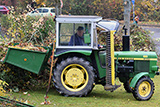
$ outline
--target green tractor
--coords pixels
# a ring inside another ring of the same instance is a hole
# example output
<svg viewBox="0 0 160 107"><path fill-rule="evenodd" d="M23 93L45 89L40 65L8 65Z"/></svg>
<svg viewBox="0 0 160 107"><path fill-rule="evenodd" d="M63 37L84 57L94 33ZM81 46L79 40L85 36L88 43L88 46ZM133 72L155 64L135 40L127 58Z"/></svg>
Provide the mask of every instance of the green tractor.
<svg viewBox="0 0 160 107"><path fill-rule="evenodd" d="M152 96L154 92L155 87L153 81L149 78L154 78L155 75L159 75L157 63L157 56L155 52L126 51L114 52L114 35L118 29L119 25L118 21L108 20L102 20L102 17L96 16L71 16L59 16L55 19L56 21L56 48L54 58L58 59L57 60L53 72L53 79L54 85L59 93L65 96L73 96L78 97L85 96L90 93L96 84L102 84L105 90L112 92L120 86L115 84L115 79L118 78L123 83L124 87L127 92L132 92L134 97L138 100L149 100ZM10 47L3 62L16 66L29 71L36 74L43 70L47 67L47 63L49 59L52 52L52 47L44 47L48 52L42 52L30 50L20 49ZM102 41L106 41L106 45L102 47L98 44L99 38L97 37L98 33L99 35L103 34L105 39ZM125 38L123 43L127 42ZM101 31L96 29L102 29Z"/></svg>
<svg viewBox="0 0 160 107"><path fill-rule="evenodd" d="M124 87L127 92L132 92L134 97L138 100L149 100L152 96L154 92L155 87L153 81L150 79L159 74L158 70L157 61L157 56L155 52L128 51L114 52L114 35L118 29L119 25L118 21L108 20L102 20L102 17L96 16L74 16L58 16L56 19L56 46L55 57L58 58L53 73L53 77L54 85L59 93L65 96L73 96L78 97L85 96L90 93L96 84L103 84L105 91L113 91L120 86L115 84L115 79L118 78L123 83ZM97 28L104 29L98 33L104 33L106 36L106 46L100 47L98 43ZM77 39L78 31L83 32L83 36ZM79 42L80 38L83 42Z"/></svg>

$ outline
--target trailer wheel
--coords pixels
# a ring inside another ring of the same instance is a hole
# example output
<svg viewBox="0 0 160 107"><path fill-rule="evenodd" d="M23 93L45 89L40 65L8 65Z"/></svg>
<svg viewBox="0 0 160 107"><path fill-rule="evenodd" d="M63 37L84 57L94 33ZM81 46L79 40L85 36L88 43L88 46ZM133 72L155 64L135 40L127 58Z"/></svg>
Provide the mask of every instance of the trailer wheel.
<svg viewBox="0 0 160 107"><path fill-rule="evenodd" d="M131 77L130 79L126 81L123 85L124 85L124 89L125 89L127 93L131 93L132 92L132 88L130 87L130 83L132 79Z"/></svg>
<svg viewBox="0 0 160 107"><path fill-rule="evenodd" d="M94 75L93 68L88 61L87 61L82 58L75 57L71 58L68 58L62 61L58 64L57 65L55 70L54 71L53 76L54 84L56 88L59 93L65 96L74 96L78 97L85 96L89 93L90 93L93 88L94 80Z"/></svg>
<svg viewBox="0 0 160 107"><path fill-rule="evenodd" d="M148 77L144 77L140 79L137 83L134 90L133 91L133 95L135 98L136 99L142 101L149 100L152 96L154 92L155 88L153 81Z"/></svg>

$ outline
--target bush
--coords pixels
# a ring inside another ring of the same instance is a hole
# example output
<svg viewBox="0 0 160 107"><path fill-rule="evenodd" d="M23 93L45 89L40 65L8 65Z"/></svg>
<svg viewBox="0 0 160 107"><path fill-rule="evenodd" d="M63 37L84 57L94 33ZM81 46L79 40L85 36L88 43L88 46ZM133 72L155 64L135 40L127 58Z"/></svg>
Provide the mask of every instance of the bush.
<svg viewBox="0 0 160 107"><path fill-rule="evenodd" d="M150 31L148 31L139 26L135 25L131 25L130 32L130 51L156 51L155 45L151 37L152 33L151 35ZM115 36L115 50L120 51L122 50L122 36L124 35L123 30L124 29L120 29Z"/></svg>
<svg viewBox="0 0 160 107"><path fill-rule="evenodd" d="M49 37L53 36L55 32L54 30L55 24L53 17L32 17L28 16L25 14L26 12L22 14L16 15L14 10L15 9L11 8L10 13L9 15L3 15L1 19L2 20L1 25L3 30L4 31L2 32L6 34L4 36L9 38L9 40L13 39L20 42L27 42L32 40L32 42L36 44L37 43L35 39L38 39L41 43L42 41L42 39L47 39Z"/></svg>
<svg viewBox="0 0 160 107"><path fill-rule="evenodd" d="M4 31L5 29L5 33L2 38L1 34L0 37L0 59L4 57L5 56L7 52L8 46L13 46L15 42L16 43L19 43L30 42L35 45L45 46L44 45L44 41L45 43L45 45L48 46L50 42L54 40L55 38L55 23L52 17L30 17L25 15L25 14L20 15L16 15L14 14L16 13L11 11L9 15L3 15L1 20L5 20L1 23ZM12 89L14 91L19 91L19 89L31 89L33 86L36 90L36 88L41 87L42 88L47 86L49 72L48 70L42 71L40 75L37 75L22 69L15 67L16 66L7 65L0 63L0 79L6 81Z"/></svg>
<svg viewBox="0 0 160 107"><path fill-rule="evenodd" d="M11 26L11 21L9 19L8 15L3 14L1 17L1 21L0 24L1 22L1 27L7 29Z"/></svg>
<svg viewBox="0 0 160 107"><path fill-rule="evenodd" d="M149 36L153 35L149 32L151 31L146 31L146 30L136 25L131 25L130 32L130 51L156 51L155 45L151 37ZM115 51L122 51L123 49L123 45L122 36L124 35L124 31L125 30L121 29L114 35L114 41ZM102 35L103 34L99 35L97 36L99 36L99 41L98 39L99 44L106 45L106 34ZM99 34L100 30L99 28L98 31L98 35Z"/></svg>
<svg viewBox="0 0 160 107"><path fill-rule="evenodd" d="M42 71L41 72L39 75L37 75L28 71L21 69L12 65L10 65L0 64L1 68L0 73L0 79L4 81L5 80L9 85L8 89L9 88L11 89L15 92L19 91L21 88L22 90L29 89L33 89L31 90L41 88L46 88L48 84L49 72L48 70Z"/></svg>

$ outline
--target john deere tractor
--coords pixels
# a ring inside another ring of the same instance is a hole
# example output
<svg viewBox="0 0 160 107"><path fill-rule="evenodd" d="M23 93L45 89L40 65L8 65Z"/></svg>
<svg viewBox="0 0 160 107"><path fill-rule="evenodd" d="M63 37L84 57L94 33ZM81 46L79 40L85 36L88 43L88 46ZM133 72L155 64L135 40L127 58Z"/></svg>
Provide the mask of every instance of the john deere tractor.
<svg viewBox="0 0 160 107"><path fill-rule="evenodd" d="M114 35L118 29L119 25L118 21L110 20L102 20L102 17L96 16L71 16L59 16L55 19L56 21L56 48L54 58L58 59L57 60L53 71L53 77L54 85L59 93L65 96L74 96L78 97L85 96L90 93L96 84L100 84L103 85L106 91L113 91L121 86L114 83L117 77L123 83L124 87L127 92L132 92L134 97L138 100L148 100L152 97L155 88L152 79L155 75L159 75L157 63L157 56L155 52L129 51L129 42L128 36L123 37L124 51L114 52ZM7 53L5 59L1 62L10 64L16 66L34 73L39 74L40 71L44 70L47 65L48 60L52 51L52 47L43 47L48 51L43 52L21 49L10 47ZM103 40L101 36L102 41L106 43L106 45L102 47L98 41L100 40L97 35L103 35Z"/></svg>
<svg viewBox="0 0 160 107"><path fill-rule="evenodd" d="M113 91L120 86L115 84L115 79L118 78L123 83L124 87L127 92L132 92L134 97L138 100L149 100L152 96L154 92L155 87L153 82L151 79L157 74L158 76L157 56L155 52L130 51L126 51L114 52L114 35L118 29L119 25L118 21L108 20L102 20L102 17L96 16L69 16L58 16L56 19L56 48L55 55L58 59L56 63L55 68L53 72L53 78L54 84L56 88L59 93L65 96L74 96L78 97L85 96L90 93L96 84L102 84L105 90L109 91ZM73 36L76 32L79 26L83 27L84 33L82 38L85 45L76 45L76 41L74 36ZM105 38L106 46L100 47L100 44L98 44L98 36L97 38L98 33L101 34L101 33L105 34ZM73 41L73 45L69 45L72 37ZM97 32L97 28L103 29L101 30L103 31Z"/></svg>

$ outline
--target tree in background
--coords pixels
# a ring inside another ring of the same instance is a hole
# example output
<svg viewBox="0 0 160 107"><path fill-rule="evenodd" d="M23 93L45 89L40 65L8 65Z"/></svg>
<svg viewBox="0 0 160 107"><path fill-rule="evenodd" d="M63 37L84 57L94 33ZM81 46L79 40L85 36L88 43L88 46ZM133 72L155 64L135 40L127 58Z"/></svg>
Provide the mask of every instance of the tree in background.
<svg viewBox="0 0 160 107"><path fill-rule="evenodd" d="M2 0L4 1L0 1L0 4L8 6L14 6L15 8L17 1L18 0Z"/></svg>
<svg viewBox="0 0 160 107"><path fill-rule="evenodd" d="M31 0L2 0L4 1L0 1L1 6L2 5L9 6L13 6L16 11L16 13L20 13L25 10L26 10L27 3L28 4L29 4L33 1Z"/></svg>
<svg viewBox="0 0 160 107"><path fill-rule="evenodd" d="M47 7L55 7L56 3L54 0L46 0L46 2L45 2Z"/></svg>
<svg viewBox="0 0 160 107"><path fill-rule="evenodd" d="M147 21L152 21L150 20L154 21L152 20L156 21L160 21L160 14L159 16L160 12L160 1L158 0L139 0L141 1L136 1L135 4L135 11L136 9L135 14L138 15L140 18L140 20Z"/></svg>
<svg viewBox="0 0 160 107"><path fill-rule="evenodd" d="M94 11L94 14L101 16L103 16L105 18L115 18L121 20L123 19L123 13L124 9L123 4L123 0L94 0L91 5L91 7L90 5L92 11Z"/></svg>
<svg viewBox="0 0 160 107"><path fill-rule="evenodd" d="M0 4L3 5L11 5L11 1L9 0L2 0L1 2L0 0Z"/></svg>
<svg viewBox="0 0 160 107"><path fill-rule="evenodd" d="M75 14L82 15L96 15L103 16L105 18L110 18L123 19L123 0L77 0L79 1L75 0L63 0L64 4L63 10L63 14L70 14L68 13L75 15Z"/></svg>
<svg viewBox="0 0 160 107"><path fill-rule="evenodd" d="M105 18L114 18L119 20L123 20L123 16L124 8L123 4L124 0L63 0L64 5L63 8L63 14L70 14L68 13L75 15L97 15L101 16ZM135 15L137 15L139 16L141 21L150 21L148 20L156 21L160 21L160 0L136 0L135 3ZM131 17L133 16L131 11ZM132 17L131 19L133 19Z"/></svg>
<svg viewBox="0 0 160 107"><path fill-rule="evenodd" d="M91 11L90 4L95 0L77 0L79 1L75 0L63 0L64 4L62 12L64 14L80 15L88 15L93 14L92 9Z"/></svg>
<svg viewBox="0 0 160 107"><path fill-rule="evenodd" d="M114 18L119 20L123 20L123 15L124 9L123 4L124 0L63 0L63 3L62 14L82 15L97 15L101 16L105 18ZM135 3L135 15L137 15L140 17L140 21L148 21L152 20L153 21L160 21L160 0L136 0ZM0 4L3 5L10 6L14 6L16 9L18 14L27 9L26 8L27 4L31 4L32 0L0 0ZM59 1L61 0L46 0L45 3L47 7L56 7L56 4L61 2ZM132 16L132 11L131 13L131 18ZM133 19L132 17L131 19Z"/></svg>

